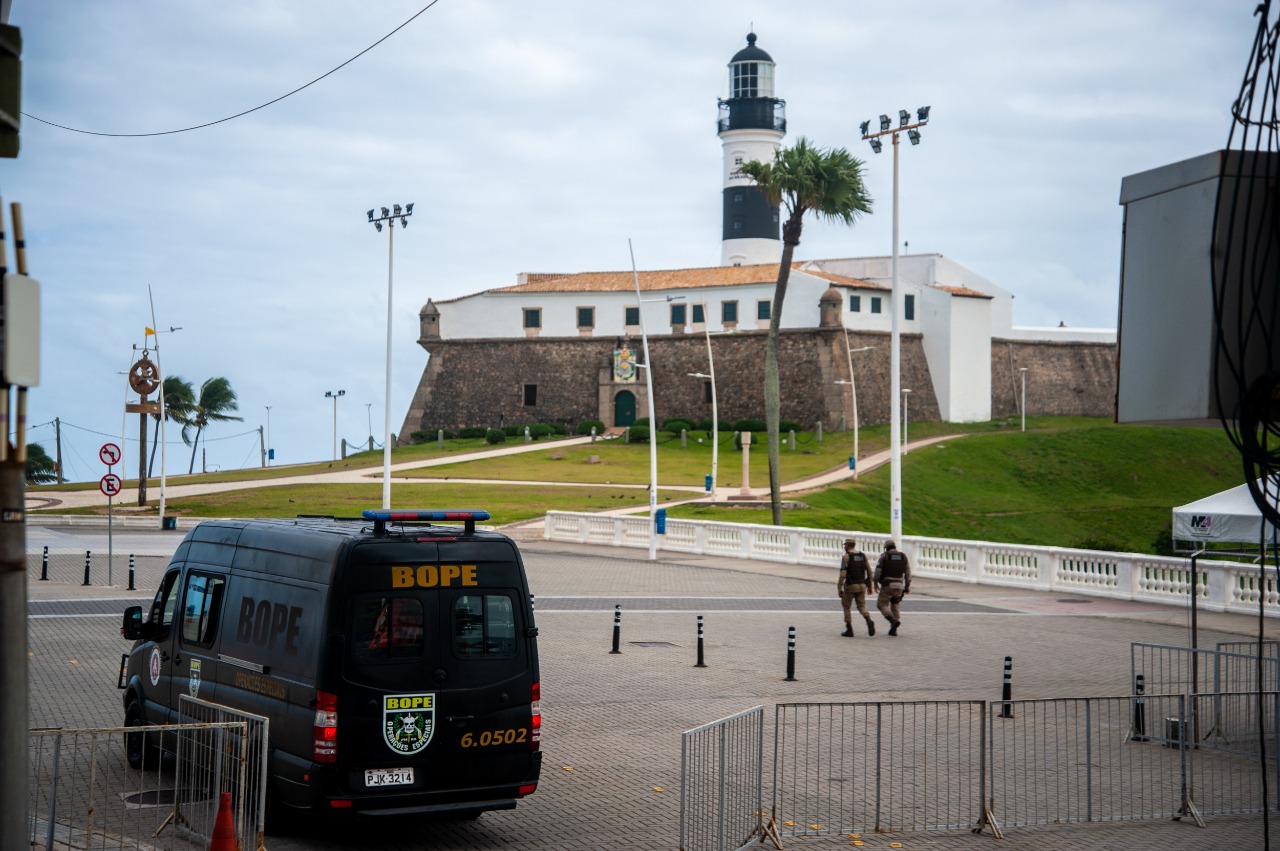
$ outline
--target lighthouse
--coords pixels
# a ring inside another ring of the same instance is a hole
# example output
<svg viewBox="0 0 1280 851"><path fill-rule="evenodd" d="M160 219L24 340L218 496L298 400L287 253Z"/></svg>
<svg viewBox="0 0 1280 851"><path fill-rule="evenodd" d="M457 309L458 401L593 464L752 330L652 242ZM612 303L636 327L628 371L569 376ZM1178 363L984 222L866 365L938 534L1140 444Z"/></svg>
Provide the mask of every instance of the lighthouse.
<svg viewBox="0 0 1280 851"><path fill-rule="evenodd" d="M781 255L779 207L770 204L752 179L739 174L740 165L750 161L772 162L786 131L785 101L774 96L774 62L768 53L756 45L757 35L752 31L746 36L747 46L734 55L729 64L729 98L719 100L718 132L723 148L723 225L721 265L730 266L779 262Z"/></svg>

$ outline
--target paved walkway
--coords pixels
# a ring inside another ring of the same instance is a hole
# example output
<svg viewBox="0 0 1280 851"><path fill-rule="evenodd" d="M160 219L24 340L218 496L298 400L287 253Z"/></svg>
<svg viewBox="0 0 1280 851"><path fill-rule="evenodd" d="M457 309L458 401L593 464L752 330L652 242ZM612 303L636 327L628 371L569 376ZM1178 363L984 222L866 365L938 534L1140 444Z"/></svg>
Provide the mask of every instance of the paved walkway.
<svg viewBox="0 0 1280 851"><path fill-rule="evenodd" d="M636 551L541 541L534 532L518 532L536 599L541 651L544 770L539 790L512 811L486 814L474 822L379 821L308 829L298 835L267 838L271 851L303 849L404 851L520 848L576 851L678 848L681 731L763 703L770 723L777 703L933 699L995 699L1000 695L1003 656L1014 656L1014 699L1128 693L1130 641L1186 644L1187 612L1182 608L917 578L905 607L903 635L843 638L833 569L661 552L656 563ZM29 638L33 724L112 725L121 721L116 673L125 644L118 636L119 614L129 600L148 600L180 535L135 531L129 546L149 554L138 562L138 591L78 584L74 578L41 582L38 577L41 547L51 542L68 554L90 548L103 534L93 527L28 527L31 562ZM1004 841L962 830L861 836L864 849L984 849L1173 851L1204 848L1262 848L1260 816L1206 817L1207 828L1168 820L1006 829ZM1256 618L1201 612L1200 644L1256 637ZM786 838L785 849L853 848L848 837ZM787 627L798 628L796 681L784 682ZM695 668L695 612L706 616L706 668ZM623 605L622 654L610 654L613 604ZM1280 631L1268 623L1268 638Z"/></svg>

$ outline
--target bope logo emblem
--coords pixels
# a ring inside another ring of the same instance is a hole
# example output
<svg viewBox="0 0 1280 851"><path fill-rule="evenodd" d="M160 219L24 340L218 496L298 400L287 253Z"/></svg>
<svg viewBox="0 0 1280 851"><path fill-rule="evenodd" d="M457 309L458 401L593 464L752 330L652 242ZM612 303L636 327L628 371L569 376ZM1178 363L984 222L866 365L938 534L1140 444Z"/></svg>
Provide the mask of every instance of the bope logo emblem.
<svg viewBox="0 0 1280 851"><path fill-rule="evenodd" d="M435 723L435 693L411 695L389 695L383 697L383 721L384 741L391 750L402 755L414 755L425 749L432 739Z"/></svg>

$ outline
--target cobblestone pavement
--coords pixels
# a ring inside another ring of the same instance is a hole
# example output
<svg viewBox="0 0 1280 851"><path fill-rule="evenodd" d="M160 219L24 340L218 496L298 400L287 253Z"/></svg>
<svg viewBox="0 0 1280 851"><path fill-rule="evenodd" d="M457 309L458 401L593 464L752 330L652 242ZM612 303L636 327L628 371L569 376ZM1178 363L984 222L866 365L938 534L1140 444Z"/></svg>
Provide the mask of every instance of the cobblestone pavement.
<svg viewBox="0 0 1280 851"><path fill-rule="evenodd" d="M762 703L769 719L777 702L999 698L1005 656L1012 656L1014 699L1128 694L1130 641L1187 644L1187 612L1170 607L917 579L905 603L902 635L843 638L834 570L664 553L651 563L640 552L529 540L521 541L536 599L541 651L544 770L539 789L512 811L488 813L474 821L366 821L306 828L295 835L268 838L269 849L452 849L541 848L573 851L679 847L680 732ZM115 680L125 644L118 636L120 611L132 600L148 599L180 534L137 534L130 546L139 553L136 591L126 591L117 567L116 587L80 584L78 573L39 582L41 548L53 540L68 558L90 547L74 528L28 528L31 725L115 726L123 719ZM969 830L784 839L786 849L850 847L921 849L1122 849L1262 848L1264 824L1260 816L1209 817L1203 830L1192 822L1152 821L1006 829L1004 842ZM1257 637L1256 618L1201 612L1200 644ZM797 627L796 681L784 682L787 627ZM705 615L707 668L696 668L696 613ZM621 654L610 654L614 603L622 604Z"/></svg>

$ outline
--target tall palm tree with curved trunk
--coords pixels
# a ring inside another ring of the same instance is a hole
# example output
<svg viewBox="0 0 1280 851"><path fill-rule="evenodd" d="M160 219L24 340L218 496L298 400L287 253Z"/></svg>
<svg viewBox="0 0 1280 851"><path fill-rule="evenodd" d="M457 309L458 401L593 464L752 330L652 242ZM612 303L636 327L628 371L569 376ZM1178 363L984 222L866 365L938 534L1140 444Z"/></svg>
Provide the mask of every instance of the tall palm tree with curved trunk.
<svg viewBox="0 0 1280 851"><path fill-rule="evenodd" d="M163 390L164 416L167 421L178 425L186 429L195 401L194 389L191 383L176 375L172 375L163 379ZM154 422L151 453L148 463L148 478L152 475L162 417L158 414L152 414Z"/></svg>
<svg viewBox="0 0 1280 851"><path fill-rule="evenodd" d="M207 380L202 384L198 398L191 407L188 423L183 427L182 434L184 442L188 441L189 428L194 426L196 430L195 438L190 444L193 450L189 467L189 474L193 472L197 448L201 433L212 422L243 421L242 417L232 416L229 412L238 410L237 396L225 377L215 377Z"/></svg>
<svg viewBox="0 0 1280 851"><path fill-rule="evenodd" d="M753 160L740 167L741 173L754 179L771 205L786 205L787 217L782 227L783 248L771 311L766 350L764 390L772 519L774 525L782 525L779 437L780 419L780 388L777 353L778 332L795 248L800 242L805 213L812 213L821 218L852 225L859 215L871 212L872 200L862 180L862 163L845 149L821 149L801 136L793 147L778 149L771 164Z"/></svg>

